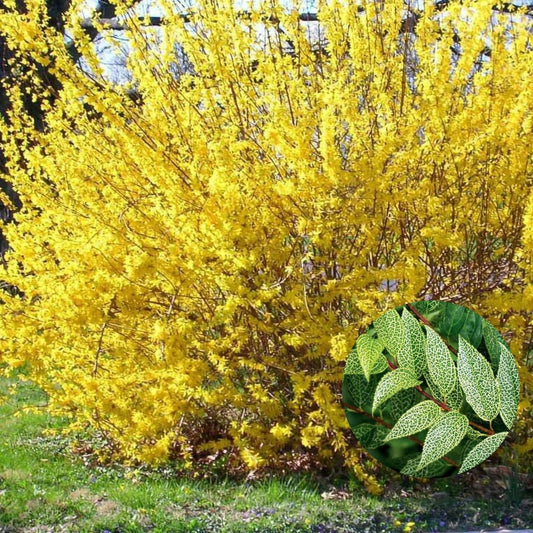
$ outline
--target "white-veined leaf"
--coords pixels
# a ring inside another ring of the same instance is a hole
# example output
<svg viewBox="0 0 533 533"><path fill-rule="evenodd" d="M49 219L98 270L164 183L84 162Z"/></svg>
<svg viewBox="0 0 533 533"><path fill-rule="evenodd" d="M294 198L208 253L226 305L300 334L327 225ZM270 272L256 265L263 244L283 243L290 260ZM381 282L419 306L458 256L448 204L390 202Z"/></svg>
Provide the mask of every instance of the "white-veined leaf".
<svg viewBox="0 0 533 533"><path fill-rule="evenodd" d="M417 391L411 387L410 389L403 389L398 392L390 398L389 404L390 408L390 413L392 418L395 422L408 410L416 404L417 398Z"/></svg>
<svg viewBox="0 0 533 533"><path fill-rule="evenodd" d="M371 369L371 374L380 374L390 368L386 356L383 354L381 354L372 370Z"/></svg>
<svg viewBox="0 0 533 533"><path fill-rule="evenodd" d="M401 317L405 328L405 339L397 355L398 367L408 370L417 377L421 377L427 367L426 360L426 354L425 337L421 327L417 319L404 307Z"/></svg>
<svg viewBox="0 0 533 533"><path fill-rule="evenodd" d="M485 438L487 435L476 430L470 425L469 426L465 438L461 446L461 457L460 461L462 464L470 452L480 441L480 440Z"/></svg>
<svg viewBox="0 0 533 533"><path fill-rule="evenodd" d="M346 361L344 372L345 375L356 375L363 374L363 371L359 361L359 358L355 345L350 352Z"/></svg>
<svg viewBox="0 0 533 533"><path fill-rule="evenodd" d="M376 364L385 357L382 352L384 347L381 341L372 337L366 333L359 336L356 343L356 349L361 367L366 378L368 380Z"/></svg>
<svg viewBox="0 0 533 533"><path fill-rule="evenodd" d="M483 338L491 360L491 365L495 374L499 367L499 361L501 348L500 347L500 342L505 342L502 336L495 327L486 320L484 320L482 328L483 334Z"/></svg>
<svg viewBox="0 0 533 533"><path fill-rule="evenodd" d="M343 386L347 391L349 396L344 399L349 403L353 403L357 407L362 408L365 406L371 406L373 399L373 395L380 377L376 375L372 375L368 383L363 375L348 374L343 376Z"/></svg>
<svg viewBox="0 0 533 533"><path fill-rule="evenodd" d="M432 329L426 326L427 339L426 348L426 352L429 374L443 397L450 395L454 389L457 381L457 370L449 349L439 335Z"/></svg>
<svg viewBox="0 0 533 533"><path fill-rule="evenodd" d="M460 385L459 381L457 381L455 386L451 393L446 397L446 402L444 397L433 380L428 372L424 373L424 378L428 385L431 395L438 400L444 403L449 407L456 410L460 410L464 401L464 393Z"/></svg>
<svg viewBox="0 0 533 533"><path fill-rule="evenodd" d="M364 448L369 449L373 449L377 448L383 444L386 437L389 432L389 429L383 425L377 424L362 423L357 425L352 428L354 434Z"/></svg>
<svg viewBox="0 0 533 533"><path fill-rule="evenodd" d="M441 416L433 426L431 426L426 436L418 469L420 469L441 458L458 445L466 434L469 425L468 418L458 411L449 411Z"/></svg>
<svg viewBox="0 0 533 533"><path fill-rule="evenodd" d="M458 380L457 380L455 388L452 391L446 398L445 403L451 408L457 410L461 409L462 406L465 399L465 396L463 391Z"/></svg>
<svg viewBox="0 0 533 533"><path fill-rule="evenodd" d="M480 353L461 336L459 336L459 346L457 366L459 380L467 401L479 417L486 421L490 421L497 417L500 410L500 391L492 370L491 366L481 353Z"/></svg>
<svg viewBox="0 0 533 533"><path fill-rule="evenodd" d="M440 476L450 469L450 464L442 459L439 459L431 463L419 470L417 469L420 459L420 455L409 460L401 471L402 474L422 478L428 478Z"/></svg>
<svg viewBox="0 0 533 533"><path fill-rule="evenodd" d="M500 386L501 398L501 406L500 415L507 428L511 429L515 418L519 402L520 388L520 384L517 366L513 355L504 343L499 342L500 352L498 373L496 379Z"/></svg>
<svg viewBox="0 0 533 533"><path fill-rule="evenodd" d="M508 433L509 432L502 432L486 437L473 447L464 460L458 473L462 473L473 468L481 463L490 456L498 449L505 439Z"/></svg>
<svg viewBox="0 0 533 533"><path fill-rule="evenodd" d="M374 326L378 334L378 336L382 341L390 354L395 357L401 349L405 339L405 326L398 312L394 309L389 311L374 321Z"/></svg>
<svg viewBox="0 0 533 533"><path fill-rule="evenodd" d="M460 463L462 464L472 449L476 446L480 439L472 439L467 435L462 444L461 443L460 456Z"/></svg>
<svg viewBox="0 0 533 533"><path fill-rule="evenodd" d="M407 370L398 368L383 375L375 390L372 412L374 412L377 407L390 398L400 390L414 387L420 384L421 382Z"/></svg>
<svg viewBox="0 0 533 533"><path fill-rule="evenodd" d="M360 363L359 358L357 351L356 346L354 346L349 355L347 359L344 371L344 375L363 375L364 373ZM389 368L387 358L382 354L380 358L379 358L371 372L371 374L378 374L383 372Z"/></svg>
<svg viewBox="0 0 533 533"><path fill-rule="evenodd" d="M469 425L467 432L467 437L470 439L474 440L485 437L485 434L480 432Z"/></svg>
<svg viewBox="0 0 533 533"><path fill-rule="evenodd" d="M386 441L411 435L423 430L431 426L440 418L442 411L436 403L430 400L419 403L404 413L388 434Z"/></svg>

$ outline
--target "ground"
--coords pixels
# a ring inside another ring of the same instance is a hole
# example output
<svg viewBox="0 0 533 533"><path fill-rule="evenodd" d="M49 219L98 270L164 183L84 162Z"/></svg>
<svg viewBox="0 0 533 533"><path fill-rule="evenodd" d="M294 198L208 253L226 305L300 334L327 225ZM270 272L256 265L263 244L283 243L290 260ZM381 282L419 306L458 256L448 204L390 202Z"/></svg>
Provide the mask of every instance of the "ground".
<svg viewBox="0 0 533 533"><path fill-rule="evenodd" d="M222 476L205 479L178 477L171 467L154 470L113 465L98 465L89 438L74 445L66 436L47 434L65 423L42 412L25 412L24 405L41 405L46 400L41 392L28 382L19 381L15 383L15 395L0 408L0 533L19 533L72 532L83 533L156 532L287 533L294 532L325 533L403 532L408 533L498 529L521 529L533 527L533 476L514 467L501 466L501 458L493 458L470 472L450 478L422 481L399 475L387 469L375 470L385 491L379 496L368 495L354 477L341 474L325 477L310 473L238 483Z"/></svg>

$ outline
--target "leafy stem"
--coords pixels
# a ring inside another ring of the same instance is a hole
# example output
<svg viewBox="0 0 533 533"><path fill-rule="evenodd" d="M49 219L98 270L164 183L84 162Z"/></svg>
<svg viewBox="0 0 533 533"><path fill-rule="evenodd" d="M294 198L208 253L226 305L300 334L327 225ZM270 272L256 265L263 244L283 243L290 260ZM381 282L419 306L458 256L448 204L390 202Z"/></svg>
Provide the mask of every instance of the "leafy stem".
<svg viewBox="0 0 533 533"><path fill-rule="evenodd" d="M364 415L373 420L377 423L386 427L392 429L393 426L384 421L383 419L375 416L358 407L348 404L343 401L341 401L344 408L348 409L353 411ZM448 457L443 455L442 459L451 465L458 467L461 466ZM412 436L405 436L410 440L422 446L425 444L418 439Z"/></svg>
<svg viewBox="0 0 533 533"><path fill-rule="evenodd" d="M453 410L450 407L422 389L423 388L419 385L414 387L418 392L430 400L434 402L445 411L449 411ZM494 431L492 428L492 423L490 430L470 420L469 421L469 425L489 435L493 435ZM395 364L388 360L389 367L393 370L399 367Z"/></svg>

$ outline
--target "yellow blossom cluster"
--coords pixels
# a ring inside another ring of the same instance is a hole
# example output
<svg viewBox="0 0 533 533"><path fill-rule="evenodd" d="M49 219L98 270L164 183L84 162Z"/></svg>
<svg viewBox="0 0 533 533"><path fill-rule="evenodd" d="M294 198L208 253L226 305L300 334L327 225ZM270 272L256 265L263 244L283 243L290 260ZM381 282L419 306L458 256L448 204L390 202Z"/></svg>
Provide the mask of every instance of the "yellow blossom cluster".
<svg viewBox="0 0 533 533"><path fill-rule="evenodd" d="M199 0L187 19L176 13L172 2L161 2L166 13L157 38L135 18L125 18L131 51L126 61L132 80L126 88L100 76L96 50L77 19L75 2L66 28L93 74L89 75L72 62L61 33L47 25L45 0L34 0L23 20L14 19L9 2L0 11L0 31L17 57L18 74L2 79L11 109L0 125L2 148L7 159L4 177L21 196L22 207L2 229L10 244L1 278L19 290L3 293L0 317L0 360L6 371L27 364L29 375L49 393L51 409L102 430L124 458L155 463L182 457L191 467L204 454L227 450L232 465L252 469L283 465L307 450L326 464L341 460L375 493L380 489L359 462L360 450L348 427L340 402L343 363L353 342L369 323L391 307L423 298L449 299L468 306L490 319L511 340L525 391L531 397L533 382L525 361L532 337L533 279L533 121L533 61L527 17L494 12L493 2L465 0L407 15L403 0L319 3L316 40L295 11L272 2L255 2L248 17L242 16L229 0ZM44 126L36 125L27 106L26 87L39 102ZM176 73L176 45L181 45L193 70ZM60 89L50 91L37 66L55 79ZM522 403L521 417L526 418L530 404Z"/></svg>

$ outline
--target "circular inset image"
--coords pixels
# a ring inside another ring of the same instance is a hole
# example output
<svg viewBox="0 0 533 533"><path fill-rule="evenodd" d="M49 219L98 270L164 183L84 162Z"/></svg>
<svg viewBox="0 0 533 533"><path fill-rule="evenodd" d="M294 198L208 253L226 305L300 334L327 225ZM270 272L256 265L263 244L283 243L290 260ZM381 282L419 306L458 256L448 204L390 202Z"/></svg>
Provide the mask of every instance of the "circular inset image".
<svg viewBox="0 0 533 533"><path fill-rule="evenodd" d="M422 301L395 308L376 319L356 341L347 359L343 381L343 403L350 427L362 446L374 457L385 465L404 474L420 478L443 477L464 472L478 465L493 454L504 441L514 422L518 406L520 385L517 367L513 356L504 338L491 324L469 309L449 302Z"/></svg>

